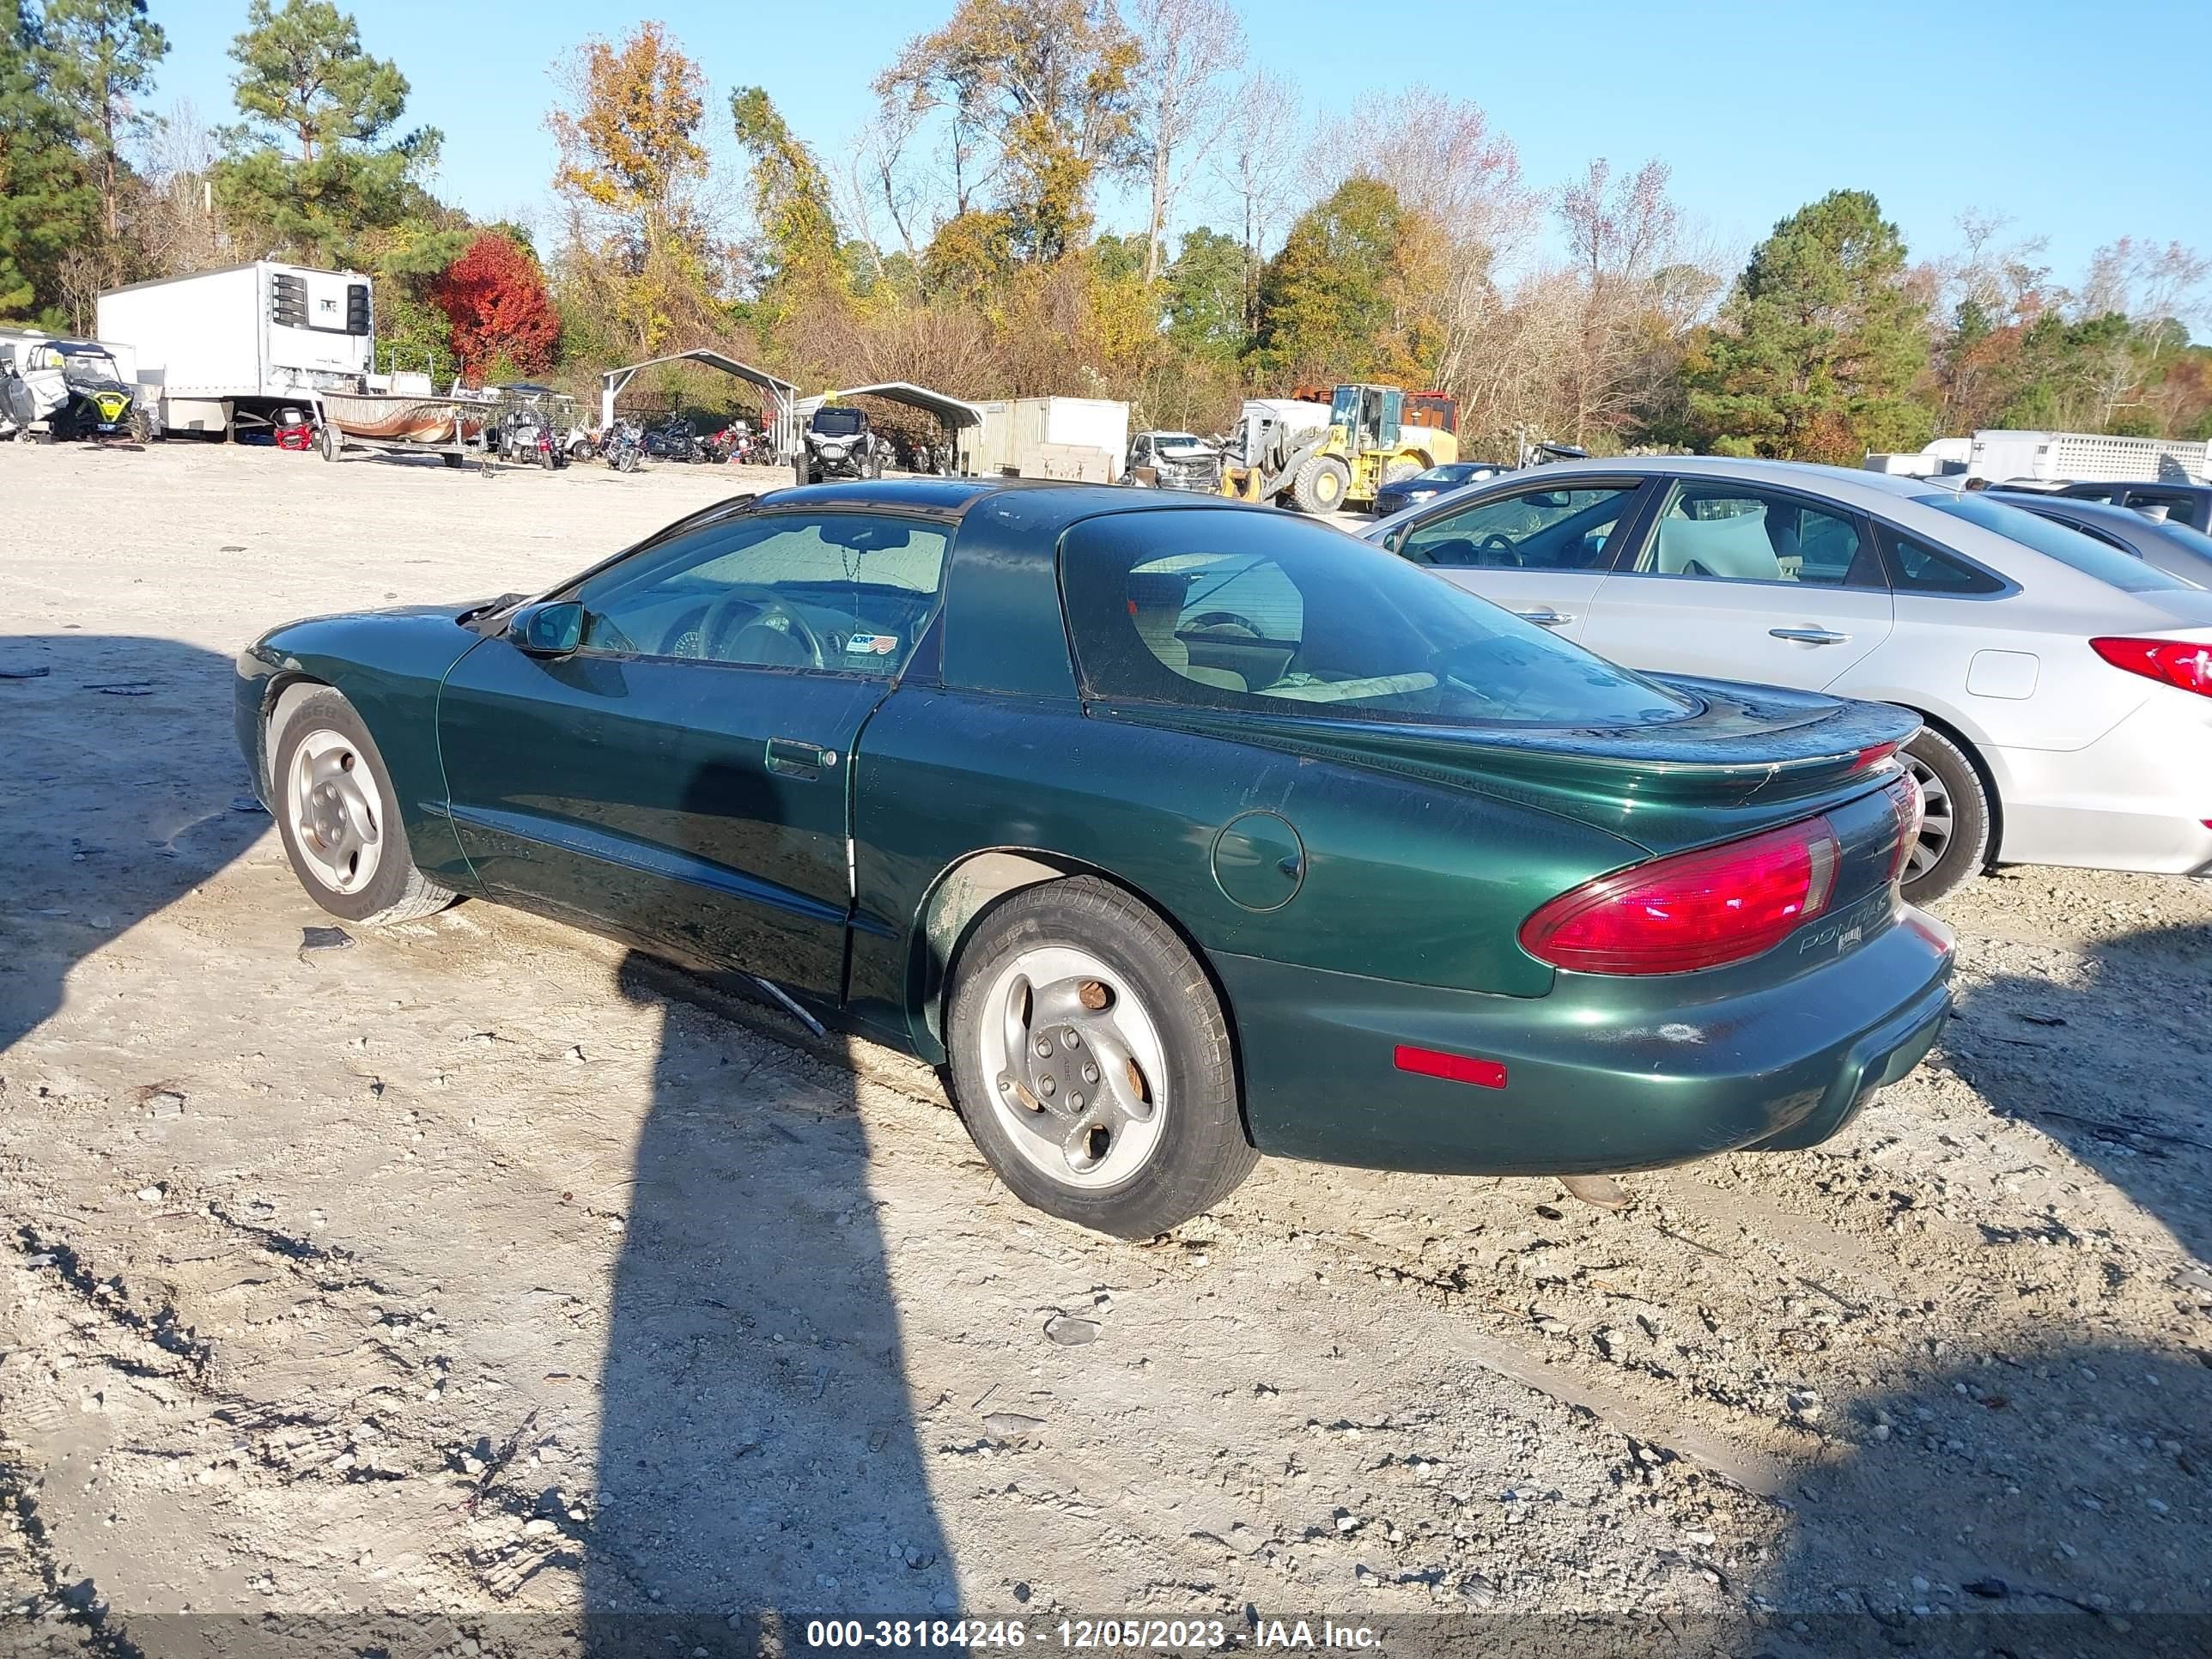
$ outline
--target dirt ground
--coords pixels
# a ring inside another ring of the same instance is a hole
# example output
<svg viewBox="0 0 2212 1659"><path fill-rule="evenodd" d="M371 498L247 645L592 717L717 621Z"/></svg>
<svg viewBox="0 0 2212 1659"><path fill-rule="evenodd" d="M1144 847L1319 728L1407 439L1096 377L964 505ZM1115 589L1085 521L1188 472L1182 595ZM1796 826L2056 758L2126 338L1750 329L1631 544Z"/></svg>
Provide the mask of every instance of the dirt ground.
<svg viewBox="0 0 2212 1659"><path fill-rule="evenodd" d="M248 787L229 724L233 653L264 628L296 615L538 587L740 483L730 468L476 476L427 465L172 443L141 452L0 445L0 1651L231 1652L270 1620L405 1615L386 1652L538 1651L629 1632L675 1654L830 1615L1207 1617L1243 1635L1278 1613L1591 1652L1607 1634L1741 1655L1932 1650L1970 1614L2015 1616L2071 1653L2200 1639L2212 1626L2211 886L2032 868L1981 880L1943 907L1960 937L1958 1017L1928 1064L1818 1152L1732 1158L1631 1181L1632 1207L1605 1214L1544 1182L1399 1176L1270 1162L1222 1209L1147 1247L1082 1235L1022 1208L995 1184L925 1069L860 1044L816 1043L599 940L479 902L330 949Z"/></svg>

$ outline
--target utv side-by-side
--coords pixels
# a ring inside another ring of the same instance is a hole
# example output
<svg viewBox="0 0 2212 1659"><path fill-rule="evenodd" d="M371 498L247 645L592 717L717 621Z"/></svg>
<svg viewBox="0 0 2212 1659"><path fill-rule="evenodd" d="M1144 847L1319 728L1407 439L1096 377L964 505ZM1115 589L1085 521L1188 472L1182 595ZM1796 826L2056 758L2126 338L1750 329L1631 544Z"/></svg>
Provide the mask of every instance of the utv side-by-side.
<svg viewBox="0 0 2212 1659"><path fill-rule="evenodd" d="M849 406L825 406L814 410L802 435L800 453L794 459L795 482L802 485L842 478L881 478L884 469L885 441L872 431L865 411Z"/></svg>

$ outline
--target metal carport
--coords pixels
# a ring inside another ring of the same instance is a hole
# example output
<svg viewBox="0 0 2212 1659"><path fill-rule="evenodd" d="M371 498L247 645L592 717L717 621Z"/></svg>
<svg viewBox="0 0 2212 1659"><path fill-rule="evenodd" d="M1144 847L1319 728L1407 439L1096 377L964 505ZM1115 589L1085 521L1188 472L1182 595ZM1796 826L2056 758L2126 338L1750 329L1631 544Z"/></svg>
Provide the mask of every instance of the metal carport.
<svg viewBox="0 0 2212 1659"><path fill-rule="evenodd" d="M799 416L796 411L797 391L793 384L710 349L701 348L652 358L606 372L602 377L601 430L612 427L617 399L634 375L641 370L662 364L690 361L702 363L752 384L763 393L763 422L779 457L791 455L798 447Z"/></svg>
<svg viewBox="0 0 2212 1659"><path fill-rule="evenodd" d="M980 405L914 383L891 382L861 386L813 395L799 401L795 408L795 421L803 422L817 409L833 399L874 397L921 409L933 415L953 429L982 427L985 413Z"/></svg>

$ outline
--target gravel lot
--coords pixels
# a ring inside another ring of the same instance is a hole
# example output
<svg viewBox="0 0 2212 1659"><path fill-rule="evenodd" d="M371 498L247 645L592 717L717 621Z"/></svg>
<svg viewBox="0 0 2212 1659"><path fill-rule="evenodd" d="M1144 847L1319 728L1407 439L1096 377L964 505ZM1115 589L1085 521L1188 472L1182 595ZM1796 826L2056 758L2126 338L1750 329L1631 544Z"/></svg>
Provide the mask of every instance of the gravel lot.
<svg viewBox="0 0 2212 1659"><path fill-rule="evenodd" d="M141 452L2 445L0 450L0 1649L183 1651L197 1616L398 1613L486 1651L537 1651L598 1631L757 1632L812 1613L1259 1615L1349 1614L1443 1638L1510 1614L1515 1641L1587 1653L1607 1632L1693 1652L1929 1651L1970 1613L2027 1616L2067 1652L2191 1641L2212 1608L2211 886L2029 868L1978 882L1944 908L1961 938L1959 1016L1929 1063L1828 1146L1634 1178L1625 1212L1577 1206L1550 1182L1395 1176L1271 1162L1220 1212L1144 1248L1079 1234L1021 1208L995 1185L924 1069L861 1044L818 1043L597 939L478 902L331 950L246 787L228 725L232 654L265 626L301 614L536 586L739 484L728 468L476 476L425 464L173 443Z"/></svg>

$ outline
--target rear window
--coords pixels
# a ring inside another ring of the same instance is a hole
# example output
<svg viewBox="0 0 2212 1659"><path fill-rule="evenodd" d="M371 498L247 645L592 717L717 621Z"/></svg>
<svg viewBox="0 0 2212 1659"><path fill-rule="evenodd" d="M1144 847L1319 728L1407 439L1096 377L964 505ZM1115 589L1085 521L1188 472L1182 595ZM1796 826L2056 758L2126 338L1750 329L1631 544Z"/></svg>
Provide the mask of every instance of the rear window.
<svg viewBox="0 0 2212 1659"><path fill-rule="evenodd" d="M1691 701L1565 641L1384 551L1288 515L1190 510L1121 514L1086 521L1063 540L1062 585L1072 635L1088 695L1106 699L1341 719L1486 725L1621 726L1673 722L1696 712Z"/></svg>
<svg viewBox="0 0 2212 1659"><path fill-rule="evenodd" d="M2131 556L2101 544L2070 527L1978 494L1915 497L1921 504L2002 535L2123 592L2185 591L2191 586Z"/></svg>

